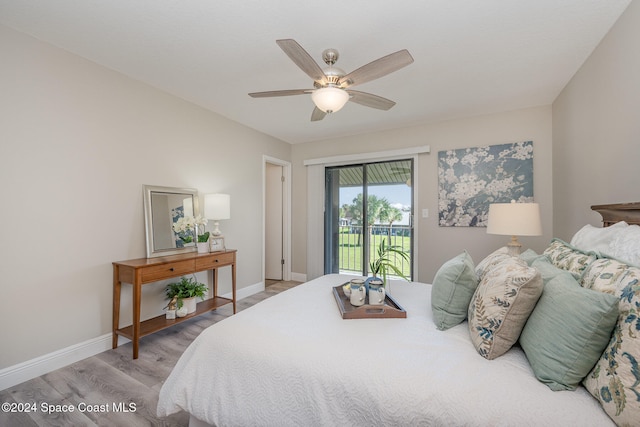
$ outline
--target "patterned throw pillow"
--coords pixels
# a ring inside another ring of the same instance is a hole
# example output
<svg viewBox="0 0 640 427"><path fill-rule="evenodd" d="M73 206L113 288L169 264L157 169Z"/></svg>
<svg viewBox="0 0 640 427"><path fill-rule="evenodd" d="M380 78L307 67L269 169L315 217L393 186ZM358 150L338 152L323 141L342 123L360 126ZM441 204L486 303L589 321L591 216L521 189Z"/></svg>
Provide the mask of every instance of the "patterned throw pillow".
<svg viewBox="0 0 640 427"><path fill-rule="evenodd" d="M581 284L585 288L609 294L616 294L617 283L623 275L627 273L628 265L616 260L609 258L602 258L592 262L585 270L582 277Z"/></svg>
<svg viewBox="0 0 640 427"><path fill-rule="evenodd" d="M566 270L573 274L578 279L580 279L581 275L588 265L596 259L597 255L593 252L588 252L582 251L574 247L559 239L554 238L548 248L543 252L556 267Z"/></svg>
<svg viewBox="0 0 640 427"><path fill-rule="evenodd" d="M434 278L431 295L431 300L434 322L439 330L446 330L461 323L466 319L469 303L478 284L473 262L471 257L465 250L465 252L448 261L441 266Z"/></svg>
<svg viewBox="0 0 640 427"><path fill-rule="evenodd" d="M488 359L493 359L507 352L517 340L530 314L534 308L543 290L543 283L539 272L534 268L527 266L526 262L516 257L508 257L496 263L490 268L486 270L472 298L468 311L469 327L472 341L479 354Z"/></svg>
<svg viewBox="0 0 640 427"><path fill-rule="evenodd" d="M640 268L630 267L616 280L616 295L620 298L618 320L609 343L601 357L583 383L590 393L599 400L604 409L617 425L638 425L640 418Z"/></svg>
<svg viewBox="0 0 640 427"><path fill-rule="evenodd" d="M482 280L486 271L492 268L496 264L502 261L511 257L508 253L508 249L505 245L504 247L498 249L489 255L485 258L479 263L477 265L475 270L478 280Z"/></svg>

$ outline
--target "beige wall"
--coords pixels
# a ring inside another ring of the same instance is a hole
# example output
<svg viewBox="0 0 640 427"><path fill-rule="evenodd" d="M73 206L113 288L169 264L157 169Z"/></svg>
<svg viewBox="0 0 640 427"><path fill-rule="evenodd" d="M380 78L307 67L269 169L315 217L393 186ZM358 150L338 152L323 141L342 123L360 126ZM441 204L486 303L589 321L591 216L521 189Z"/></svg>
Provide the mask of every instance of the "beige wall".
<svg viewBox="0 0 640 427"><path fill-rule="evenodd" d="M437 227L437 151L527 140L534 140L535 198L541 204L544 236L521 239L524 245L541 252L553 235L568 239L584 222L599 223L599 216L589 211L590 204L638 200L639 175L635 172L640 156L640 81L640 5L635 1L553 104L548 106L418 126L368 135L291 146L65 52L0 26L0 157L4 161L0 173L1 220L3 224L0 275L4 327L0 329L0 369L109 333L111 326L111 261L144 256L142 184L199 188L200 192L229 192L232 197L232 219L221 224L228 246L238 248L238 281L240 288L262 281L261 211L254 208L262 198L262 154L293 162L293 247L292 272L306 274L306 175L304 159L431 145L431 154L419 155L418 211L427 207L430 218L419 218L419 281L430 282L440 264L467 248L476 261L504 243L506 237L486 235L485 229ZM145 286L146 317L156 314L162 303L163 284ZM228 291L229 277L223 274L223 292ZM125 298L122 305L127 318L129 300ZM27 297L26 306L19 302L22 295Z"/></svg>
<svg viewBox="0 0 640 427"><path fill-rule="evenodd" d="M590 210L590 205L599 204L640 201L640 176L638 169L640 156L640 2L634 0L600 44L553 103L554 230L559 238L568 239L584 224L600 225L601 221L600 215Z"/></svg>
<svg viewBox="0 0 640 427"><path fill-rule="evenodd" d="M534 141L534 198L541 206L544 235L540 237L521 238L522 244L541 252L548 243L553 233L552 226L551 125L551 106L546 106L498 114L494 114L359 136L296 145L292 146L293 182L293 272L306 273L307 216L306 195L307 185L304 161L310 159L359 153L375 152L427 145L431 148L431 154L420 154L418 162L419 174L416 214L426 207L431 214L426 220L416 215L419 230L418 246L419 281L430 283L440 264L467 249L476 262L508 241L508 237L487 235L485 228L465 228L439 227L437 216L438 191L437 170L437 152L443 150L506 143L528 140Z"/></svg>
<svg viewBox="0 0 640 427"><path fill-rule="evenodd" d="M2 238L0 253L0 296L3 325L0 329L0 369L109 333L111 329L112 285L112 261L145 257L145 245L142 184L197 188L201 193L224 192L231 194L232 218L221 223L229 247L238 248L238 287L261 283L262 277L262 229L262 211L255 206L262 201L262 154L289 161L290 145L254 131L191 104L0 25L0 159L0 187ZM145 286L143 318L162 313L164 283ZM222 293L230 291L229 274L222 274ZM130 319L130 299L123 299L124 317Z"/></svg>

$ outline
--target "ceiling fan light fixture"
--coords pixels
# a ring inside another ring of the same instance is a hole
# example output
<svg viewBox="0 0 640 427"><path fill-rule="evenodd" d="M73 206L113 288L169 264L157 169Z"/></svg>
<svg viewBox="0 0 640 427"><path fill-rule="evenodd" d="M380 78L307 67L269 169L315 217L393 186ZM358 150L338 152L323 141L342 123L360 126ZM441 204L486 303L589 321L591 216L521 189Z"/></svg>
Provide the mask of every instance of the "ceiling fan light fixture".
<svg viewBox="0 0 640 427"><path fill-rule="evenodd" d="M346 103L349 99L349 95L345 90L334 87L324 87L313 91L311 95L313 101L317 108L326 113L331 113L339 111Z"/></svg>
<svg viewBox="0 0 640 427"><path fill-rule="evenodd" d="M334 66L339 56L337 49L326 49L322 55L323 60L329 67L323 70L320 66L299 43L292 39L280 39L275 42L293 62L306 74L312 79L314 89L295 89L257 92L249 93L250 97L257 98L288 96L310 94L315 105L311 115L311 122L322 120L327 114L339 111L349 101L368 107L386 111L394 106L395 102L376 95L351 89L350 87L383 77L414 62L413 58L406 49L395 52L368 63L347 74L341 69Z"/></svg>

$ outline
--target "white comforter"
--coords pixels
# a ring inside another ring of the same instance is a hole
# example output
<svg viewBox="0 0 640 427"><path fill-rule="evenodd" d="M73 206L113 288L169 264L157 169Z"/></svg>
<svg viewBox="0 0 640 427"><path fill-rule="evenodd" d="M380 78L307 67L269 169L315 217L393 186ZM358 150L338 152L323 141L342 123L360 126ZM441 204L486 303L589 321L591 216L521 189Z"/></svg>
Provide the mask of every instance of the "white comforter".
<svg viewBox="0 0 640 427"><path fill-rule="evenodd" d="M183 409L199 419L218 426L427 426L600 426L613 424L595 400L584 390L554 392L536 380L522 351L516 347L497 359L489 361L478 355L471 343L466 322L445 332L436 329L431 317L430 284L393 282L390 293L408 312L407 319L377 319L343 320L340 315L331 288L347 281L350 276L328 275L281 293L212 326L203 332L185 352L161 389L157 412L159 416L165 416Z"/></svg>

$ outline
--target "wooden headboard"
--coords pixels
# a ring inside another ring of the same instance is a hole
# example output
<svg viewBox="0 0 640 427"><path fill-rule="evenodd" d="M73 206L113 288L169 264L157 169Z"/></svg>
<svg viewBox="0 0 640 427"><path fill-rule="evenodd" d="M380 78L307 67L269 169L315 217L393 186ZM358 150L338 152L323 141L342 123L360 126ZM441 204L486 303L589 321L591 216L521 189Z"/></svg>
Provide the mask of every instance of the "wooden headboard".
<svg viewBox="0 0 640 427"><path fill-rule="evenodd" d="M620 221L624 221L631 225L635 224L640 226L640 202L635 202L631 203L623 203L615 204L597 205L591 206L591 209L600 213L603 219L603 226L606 227Z"/></svg>

